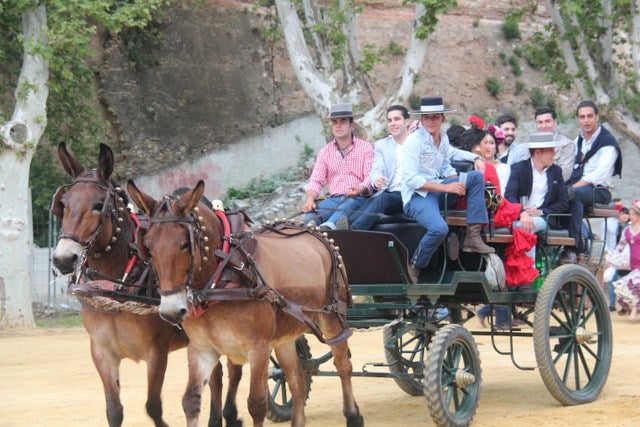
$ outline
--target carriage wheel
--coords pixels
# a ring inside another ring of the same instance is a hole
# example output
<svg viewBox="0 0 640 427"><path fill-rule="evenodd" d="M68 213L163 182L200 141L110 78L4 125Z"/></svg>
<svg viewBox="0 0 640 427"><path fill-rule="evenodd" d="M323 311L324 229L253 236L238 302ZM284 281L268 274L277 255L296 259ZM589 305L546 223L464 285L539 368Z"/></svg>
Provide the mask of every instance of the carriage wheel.
<svg viewBox="0 0 640 427"><path fill-rule="evenodd" d="M438 330L429 349L424 370L425 387L424 392L430 414L434 422L440 426L465 426L469 425L477 409L481 386L481 374L480 359L477 347L472 335L467 329L460 325L451 324L445 326Z"/></svg>
<svg viewBox="0 0 640 427"><path fill-rule="evenodd" d="M544 383L551 395L564 405L576 405L594 401L602 391L610 369L612 349L612 326L607 303L595 277L584 268L578 265L568 264L556 268L546 279L536 300L533 337L536 360Z"/></svg>
<svg viewBox="0 0 640 427"><path fill-rule="evenodd" d="M409 395L418 396L423 393L423 380L422 375L426 350L428 344L432 335L421 326L414 323L402 323L387 325L383 331L383 337L385 356L387 362L391 373L405 376L394 379L398 386Z"/></svg>
<svg viewBox="0 0 640 427"><path fill-rule="evenodd" d="M292 407L293 403L284 372L280 366L273 352L270 356L270 361L268 383L269 394L267 418L273 422L286 422L291 420L292 416ZM296 340L296 347L298 355L304 367L306 362L312 358L311 352L306 338L303 336ZM305 371L306 383L306 394L305 398L308 398L311 386L312 378L311 373Z"/></svg>

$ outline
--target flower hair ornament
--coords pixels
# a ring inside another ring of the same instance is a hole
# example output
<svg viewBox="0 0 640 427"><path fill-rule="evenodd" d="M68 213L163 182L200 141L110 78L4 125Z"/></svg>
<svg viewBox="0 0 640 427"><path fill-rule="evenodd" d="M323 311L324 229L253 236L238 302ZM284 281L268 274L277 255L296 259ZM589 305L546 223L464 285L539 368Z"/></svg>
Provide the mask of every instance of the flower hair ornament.
<svg viewBox="0 0 640 427"><path fill-rule="evenodd" d="M640 209L640 200L636 199L632 202L631 206L636 208L639 209Z"/></svg>
<svg viewBox="0 0 640 427"><path fill-rule="evenodd" d="M505 134L503 130L498 127L494 125L490 125L487 130L492 134L498 145L504 143L505 139Z"/></svg>
<svg viewBox="0 0 640 427"><path fill-rule="evenodd" d="M473 115L469 117L469 122L472 128L476 128L482 130L484 129L486 125L484 121L480 117Z"/></svg>

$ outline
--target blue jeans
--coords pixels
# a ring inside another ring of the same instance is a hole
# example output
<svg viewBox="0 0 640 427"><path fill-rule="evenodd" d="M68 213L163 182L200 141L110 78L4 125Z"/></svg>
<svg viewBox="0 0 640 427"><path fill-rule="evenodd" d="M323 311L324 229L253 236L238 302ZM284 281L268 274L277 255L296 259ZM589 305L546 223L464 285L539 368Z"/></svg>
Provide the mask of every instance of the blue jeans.
<svg viewBox="0 0 640 427"><path fill-rule="evenodd" d="M593 206L594 203L609 203L611 200L611 194L607 188L601 188L594 190L594 185L586 185L581 187L575 188L575 199L569 202L569 212L570 214L568 230L570 237L574 238L576 242L576 248L578 252L584 252L587 248L584 247L581 235L584 212L585 207Z"/></svg>
<svg viewBox="0 0 640 427"><path fill-rule="evenodd" d="M495 311L494 324L497 325L504 326L508 326L511 318L508 306L493 305L494 313ZM485 304L478 310L477 315L488 319L491 309L491 305Z"/></svg>
<svg viewBox="0 0 640 427"><path fill-rule="evenodd" d="M358 210L366 200L366 197L362 196L351 198L342 195L340 196L328 197L317 204L317 211L308 213L305 217L305 224L312 220L318 225L325 222L336 223L340 217L345 216L349 219L350 223L359 214Z"/></svg>
<svg viewBox="0 0 640 427"><path fill-rule="evenodd" d="M412 257L411 263L418 268L423 268L427 266L432 256L449 231L448 225L440 213L440 208L444 201L444 192L428 192L425 198L415 192L410 200L404 207L405 213L414 219L427 230ZM459 177L445 179L442 183L445 184L466 179L467 219L467 224L488 224L488 217L484 197L484 175L477 171L473 171Z"/></svg>
<svg viewBox="0 0 640 427"><path fill-rule="evenodd" d="M351 223L351 230L369 230L376 224L382 214L402 213L402 199L400 191L390 192L384 191L368 199L362 206L356 220Z"/></svg>

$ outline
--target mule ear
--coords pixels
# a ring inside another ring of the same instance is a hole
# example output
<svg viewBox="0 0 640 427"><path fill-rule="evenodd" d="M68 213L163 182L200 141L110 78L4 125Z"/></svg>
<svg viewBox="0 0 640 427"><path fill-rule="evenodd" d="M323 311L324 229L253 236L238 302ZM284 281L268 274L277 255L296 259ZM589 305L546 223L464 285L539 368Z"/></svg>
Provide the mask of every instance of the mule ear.
<svg viewBox="0 0 640 427"><path fill-rule="evenodd" d="M63 167L68 174L74 178L81 174L85 169L71 153L69 153L64 142L61 142L58 147L58 155Z"/></svg>
<svg viewBox="0 0 640 427"><path fill-rule="evenodd" d="M144 212L149 216L151 216L153 212L156 202L152 197L144 193L138 189L133 180L127 180L127 189L130 196L133 202Z"/></svg>
<svg viewBox="0 0 640 427"><path fill-rule="evenodd" d="M184 194L179 198L178 207L181 212L186 216L190 212L198 205L204 193L205 185L203 180L199 180L195 188L192 190Z"/></svg>
<svg viewBox="0 0 640 427"><path fill-rule="evenodd" d="M114 168L114 158L113 151L105 144L101 143L99 146L100 150L99 159L99 166L98 170L101 177L104 181L108 180L112 173Z"/></svg>

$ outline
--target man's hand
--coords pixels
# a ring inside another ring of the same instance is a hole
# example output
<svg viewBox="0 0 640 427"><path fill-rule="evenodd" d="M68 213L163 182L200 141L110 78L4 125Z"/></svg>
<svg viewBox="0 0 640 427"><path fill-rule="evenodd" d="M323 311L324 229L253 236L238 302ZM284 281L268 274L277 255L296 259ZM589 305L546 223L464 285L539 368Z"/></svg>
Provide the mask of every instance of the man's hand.
<svg viewBox="0 0 640 427"><path fill-rule="evenodd" d="M384 189L387 183L388 179L387 177L381 176L377 178L375 182L375 187L379 190L380 190Z"/></svg>
<svg viewBox="0 0 640 427"><path fill-rule="evenodd" d="M534 217L541 217L542 215L542 211L538 209L534 208L526 208L525 211L529 216Z"/></svg>
<svg viewBox="0 0 640 427"><path fill-rule="evenodd" d="M465 185L459 182L450 182L452 183L444 184L445 190L445 192L455 194L461 196L465 195L466 191Z"/></svg>
<svg viewBox="0 0 640 427"><path fill-rule="evenodd" d="M521 228L525 231L530 233L533 232L534 228L534 224L532 218L526 211L521 213L520 218L520 224L521 222L520 228Z"/></svg>
<svg viewBox="0 0 640 427"><path fill-rule="evenodd" d="M346 194L346 196L351 197L356 197L360 195L365 189L363 187L359 186L355 187L353 187L348 190Z"/></svg>
<svg viewBox="0 0 640 427"><path fill-rule="evenodd" d="M316 208L315 199L313 198L308 196L306 201L302 208L303 213L308 213L316 210L317 206Z"/></svg>

